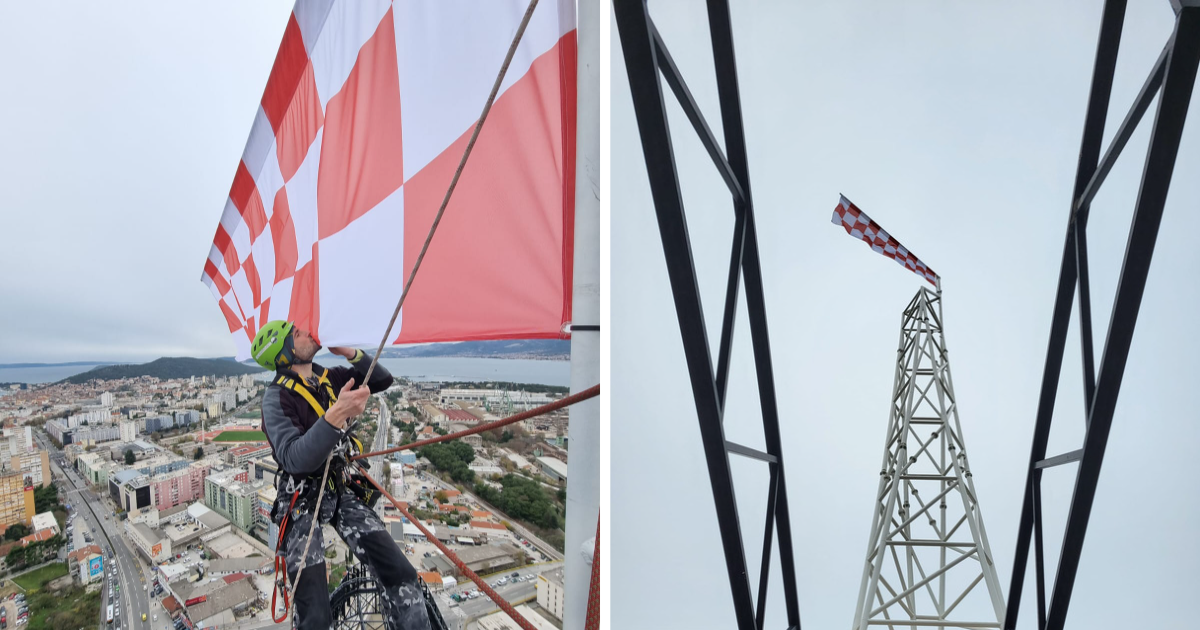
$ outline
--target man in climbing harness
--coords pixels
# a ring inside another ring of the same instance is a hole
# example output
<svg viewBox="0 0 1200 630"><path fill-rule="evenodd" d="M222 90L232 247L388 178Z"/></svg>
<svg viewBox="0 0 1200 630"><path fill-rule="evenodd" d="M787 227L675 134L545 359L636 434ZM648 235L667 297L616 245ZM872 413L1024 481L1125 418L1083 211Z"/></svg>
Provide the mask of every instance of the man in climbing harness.
<svg viewBox="0 0 1200 630"><path fill-rule="evenodd" d="M259 364L276 373L262 400L263 428L281 472L276 478L277 498L271 517L280 528L276 554L277 582L286 574L287 583L281 585L287 609L287 584L291 585L291 601L295 601L294 626L301 630L333 627L328 594L321 524L331 524L359 560L368 566L380 588L388 628L395 630L424 630L430 627L417 573L397 547L373 507L380 493L360 476L358 464L347 459L361 450L361 443L345 431L350 420L363 413L369 394L384 391L393 381L391 374L377 363L367 388L356 387L365 377L372 359L360 350L335 347L328 350L349 360L351 367L324 368L311 362L321 347L310 333L278 319L264 325L252 343L251 353ZM325 462L332 452L333 456L319 509L317 503ZM310 544L307 537L314 518L319 519ZM304 569L296 583L306 545L308 550Z"/></svg>

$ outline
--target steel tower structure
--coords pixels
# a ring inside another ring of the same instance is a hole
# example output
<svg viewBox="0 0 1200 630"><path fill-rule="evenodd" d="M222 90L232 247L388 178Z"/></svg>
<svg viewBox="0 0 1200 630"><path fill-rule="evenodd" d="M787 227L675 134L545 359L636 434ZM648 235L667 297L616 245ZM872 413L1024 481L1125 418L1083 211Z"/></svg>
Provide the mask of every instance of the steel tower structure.
<svg viewBox="0 0 1200 630"><path fill-rule="evenodd" d="M865 564L852 628L866 630L867 626L1000 628L1005 604L983 521L964 442L944 338L941 295L922 287L903 312L889 423ZM955 613L973 592L975 599L987 597L995 615L993 619L969 619Z"/></svg>

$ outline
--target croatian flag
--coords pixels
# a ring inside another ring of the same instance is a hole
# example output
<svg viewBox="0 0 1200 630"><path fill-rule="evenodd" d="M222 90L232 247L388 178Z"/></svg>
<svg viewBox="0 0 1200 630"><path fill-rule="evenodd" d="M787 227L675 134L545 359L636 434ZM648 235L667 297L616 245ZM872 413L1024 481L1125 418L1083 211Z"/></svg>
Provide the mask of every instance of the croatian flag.
<svg viewBox="0 0 1200 630"><path fill-rule="evenodd" d="M845 197L841 196L838 206L833 210L832 223L843 227L848 234L867 243L872 250L891 258L900 265L922 277L936 286L939 276L928 267Z"/></svg>
<svg viewBox="0 0 1200 630"><path fill-rule="evenodd" d="M443 2L368 0L298 0L291 14L200 279L211 288L232 334L239 361L250 357L250 344L261 324L274 319L290 319L328 346L373 346L379 343L526 9L526 0ZM388 344L516 338L562 338L571 312L575 153L576 37L574 2L547 0L537 6L392 333Z"/></svg>

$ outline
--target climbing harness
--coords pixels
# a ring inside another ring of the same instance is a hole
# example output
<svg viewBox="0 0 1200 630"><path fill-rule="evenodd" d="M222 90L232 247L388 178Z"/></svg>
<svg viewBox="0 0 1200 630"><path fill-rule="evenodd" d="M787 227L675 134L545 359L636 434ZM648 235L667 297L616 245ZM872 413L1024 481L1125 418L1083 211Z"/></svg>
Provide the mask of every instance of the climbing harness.
<svg viewBox="0 0 1200 630"><path fill-rule="evenodd" d="M280 518L279 532L277 536L274 568L276 575L272 598L272 617L276 623L282 623L286 618L290 605L289 592L292 586L288 584L285 556L282 551L282 543L292 521L312 509L314 513L312 527L309 532L309 544L317 521L321 520L319 512L323 493L326 487L337 495L340 486L351 488L354 493L366 502L365 493L354 488L356 484L365 482L354 480L362 476L358 471L347 477L351 469L360 469L361 465L350 461L350 457L362 452L362 443L352 434L348 433L340 439L327 461L325 470L319 482L315 484L309 483L314 477L297 477L280 469L276 476L276 488L282 491L284 497L291 496L287 509L281 516L273 513L272 518ZM319 402L308 386L285 374L278 374L272 384L293 391L306 400L316 413L319 419L323 418L328 409ZM331 406L338 400L328 376L328 369L324 369L316 378L315 387L326 394ZM305 567L309 545L306 544L296 580ZM311 491L320 488L315 505L310 506ZM283 611L277 617L277 598L282 593ZM335 473L332 477L328 475L331 465ZM280 505L278 500L275 509Z"/></svg>

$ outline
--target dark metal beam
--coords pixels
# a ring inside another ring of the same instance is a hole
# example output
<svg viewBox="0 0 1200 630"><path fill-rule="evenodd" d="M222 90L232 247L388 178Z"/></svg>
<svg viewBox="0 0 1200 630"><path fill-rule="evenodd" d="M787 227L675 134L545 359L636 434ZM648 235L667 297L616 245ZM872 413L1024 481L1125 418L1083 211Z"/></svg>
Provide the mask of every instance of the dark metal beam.
<svg viewBox="0 0 1200 630"><path fill-rule="evenodd" d="M1084 446L1047 618L1047 630L1061 630L1064 625L1109 434L1170 184L1200 60L1200 8L1185 7L1179 12L1176 28L1142 177L1142 181L1118 286Z"/></svg>
<svg viewBox="0 0 1200 630"><path fill-rule="evenodd" d="M1043 507L1040 486L1040 470L1033 486L1034 533L1035 551L1035 563L1038 615L1038 630L1044 630L1046 621L1046 589L1044 551L1043 520Z"/></svg>
<svg viewBox="0 0 1200 630"><path fill-rule="evenodd" d="M1042 469L1053 467L1068 463L1079 461L1083 453L1083 449L1078 449L1063 454L1045 459L1040 461L1035 464L1035 468Z"/></svg>
<svg viewBox="0 0 1200 630"><path fill-rule="evenodd" d="M1125 146L1160 88L1165 71L1167 54L1171 45L1169 41L1164 48L1126 117L1121 124L1108 149L1100 161L1095 173L1091 177L1082 194L1077 197L1076 208L1089 206Z"/></svg>
<svg viewBox="0 0 1200 630"><path fill-rule="evenodd" d="M731 362L733 332L737 309L742 264L745 248L746 218L744 200L735 200L735 224L730 263L727 277L726 294L719 347L717 371L717 385L719 398L723 413L728 383L728 373Z"/></svg>
<svg viewBox="0 0 1200 630"><path fill-rule="evenodd" d="M776 516L788 625L799 628L800 620L785 473L780 434L762 275L761 271L740 99L730 11L727 0L708 0L707 5L715 69L727 157L736 177L745 191L744 207L746 227L743 267L747 306L767 451L779 459L777 464L779 481Z"/></svg>
<svg viewBox="0 0 1200 630"><path fill-rule="evenodd" d="M773 455L748 447L730 441L726 441L726 447L729 452L735 454L765 462L773 464L777 463L777 458Z"/></svg>
<svg viewBox="0 0 1200 630"><path fill-rule="evenodd" d="M1095 389L1094 345L1093 338L1086 237L1087 213L1077 218L1073 226L1075 233L1075 248L1077 261L1080 333L1084 390L1085 426L1090 413L1090 408Z"/></svg>
<svg viewBox="0 0 1200 630"><path fill-rule="evenodd" d="M650 27L655 44L659 68L705 148L722 178L736 200L742 200L745 196L742 186L734 174L722 150L682 77L680 72L652 21Z"/></svg>
<svg viewBox="0 0 1200 630"><path fill-rule="evenodd" d="M642 0L614 0L614 11L630 84L630 88L671 285L704 447L737 623L740 630L756 630L753 607L730 467L721 420L722 413L714 377L702 309L661 86L656 52L646 5Z"/></svg>
<svg viewBox="0 0 1200 630"><path fill-rule="evenodd" d="M760 571L759 588L756 609L756 624L757 630L763 630L766 607L766 600L769 581L770 558L772 547L772 538L775 522L775 514L778 491L778 467L773 465L770 468L770 477L768 489L768 501L765 522L765 528L763 542L762 559L760 565Z"/></svg>
<svg viewBox="0 0 1200 630"><path fill-rule="evenodd" d="M1040 478L1034 464L1045 458L1050 426L1054 408L1077 278L1073 222L1078 212L1086 212L1086 206L1077 210L1073 201L1079 198L1095 170L1103 138L1103 129L1107 113L1126 5L1125 0L1107 0L1102 18L1073 196L1072 213L1068 226L1053 314L1028 470L1021 516L1018 525L1018 532L1008 604L1004 621L1004 630L1015 630L1027 568L1034 516L1034 485Z"/></svg>

